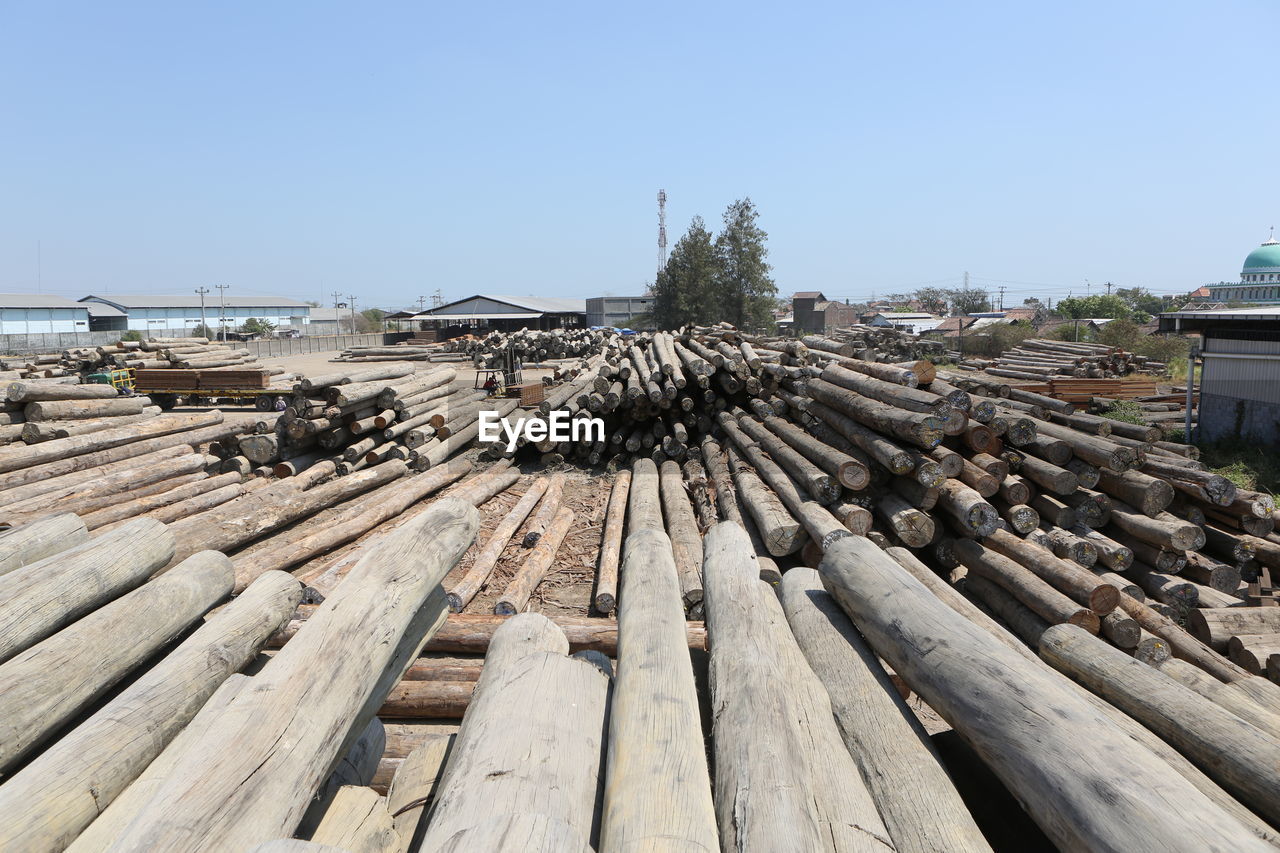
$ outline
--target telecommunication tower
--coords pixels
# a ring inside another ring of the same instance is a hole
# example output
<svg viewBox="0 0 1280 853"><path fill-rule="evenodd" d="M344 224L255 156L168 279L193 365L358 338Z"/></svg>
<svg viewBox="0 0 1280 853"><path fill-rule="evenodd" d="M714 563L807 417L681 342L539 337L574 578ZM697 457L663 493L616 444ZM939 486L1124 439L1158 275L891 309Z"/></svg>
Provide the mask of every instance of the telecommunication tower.
<svg viewBox="0 0 1280 853"><path fill-rule="evenodd" d="M665 221L665 213L666 195L665 190L661 189L657 193L658 209L658 257L657 270L660 274L665 267L666 259L667 239Z"/></svg>

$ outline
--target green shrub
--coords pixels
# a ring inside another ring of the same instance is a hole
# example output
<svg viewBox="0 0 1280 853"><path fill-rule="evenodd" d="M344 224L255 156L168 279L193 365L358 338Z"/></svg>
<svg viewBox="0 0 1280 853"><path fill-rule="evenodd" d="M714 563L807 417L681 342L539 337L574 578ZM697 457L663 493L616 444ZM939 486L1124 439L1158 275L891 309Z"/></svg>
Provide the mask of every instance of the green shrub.
<svg viewBox="0 0 1280 853"><path fill-rule="evenodd" d="M1137 425L1144 425L1147 423L1142 416L1142 409L1139 403L1129 400L1117 400L1100 415L1104 418Z"/></svg>
<svg viewBox="0 0 1280 853"><path fill-rule="evenodd" d="M142 336L140 332L135 330L128 330L121 336L121 340L126 341L142 341Z"/></svg>

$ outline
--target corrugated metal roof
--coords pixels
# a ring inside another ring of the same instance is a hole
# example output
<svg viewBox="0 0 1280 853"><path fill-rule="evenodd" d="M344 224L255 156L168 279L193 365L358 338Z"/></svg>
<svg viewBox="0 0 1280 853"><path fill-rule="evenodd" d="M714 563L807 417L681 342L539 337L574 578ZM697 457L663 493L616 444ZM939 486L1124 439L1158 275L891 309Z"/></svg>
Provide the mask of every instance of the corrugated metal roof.
<svg viewBox="0 0 1280 853"><path fill-rule="evenodd" d="M112 305L100 302L88 302L86 303L76 303L80 307L86 307L90 316L95 317L123 317L127 315L124 312Z"/></svg>
<svg viewBox="0 0 1280 853"><path fill-rule="evenodd" d="M82 298L80 302L95 301L107 302L127 310L131 308L171 308L199 308L201 304L199 294L112 294L100 296L92 295ZM225 300L226 307L235 308L282 307L311 307L305 302L285 297L270 297L240 296L229 294ZM216 308L222 303L215 296L207 295L205 299L206 310L211 307Z"/></svg>
<svg viewBox="0 0 1280 853"><path fill-rule="evenodd" d="M0 294L0 307L7 308L77 308L82 307L77 302L60 296L45 294Z"/></svg>
<svg viewBox="0 0 1280 853"><path fill-rule="evenodd" d="M586 299L502 295L494 294L474 294L467 297L427 311L417 316L430 315L438 316L442 315L475 317L480 315L464 310L456 310L454 307L472 300L481 299L502 303L539 315L546 313L586 313ZM520 315L506 314L507 319L515 319Z"/></svg>
<svg viewBox="0 0 1280 853"><path fill-rule="evenodd" d="M1258 307L1234 309L1221 309L1202 311L1189 311L1167 312L1160 314L1159 318L1195 319L1254 320L1263 320L1272 321L1280 319L1280 306Z"/></svg>

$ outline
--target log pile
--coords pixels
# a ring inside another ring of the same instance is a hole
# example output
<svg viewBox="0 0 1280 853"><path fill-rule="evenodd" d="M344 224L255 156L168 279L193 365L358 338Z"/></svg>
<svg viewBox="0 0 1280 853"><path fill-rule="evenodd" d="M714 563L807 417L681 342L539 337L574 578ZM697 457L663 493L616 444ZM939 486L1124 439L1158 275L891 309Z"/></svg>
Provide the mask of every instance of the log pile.
<svg viewBox="0 0 1280 853"><path fill-rule="evenodd" d="M258 359L246 349L236 349L234 342L222 343L202 337L172 338L153 338L143 341L120 341L108 346L73 348L60 353L60 363L63 369L76 373L90 373L105 370L127 368L158 370L197 370L235 367L254 363Z"/></svg>
<svg viewBox="0 0 1280 853"><path fill-rule="evenodd" d="M985 373L995 376L1035 381L1043 381L1055 376L1065 376L1081 378L1113 378L1139 373L1160 375L1166 372L1166 365L1115 347L1099 344L1030 338L991 361L980 364Z"/></svg>

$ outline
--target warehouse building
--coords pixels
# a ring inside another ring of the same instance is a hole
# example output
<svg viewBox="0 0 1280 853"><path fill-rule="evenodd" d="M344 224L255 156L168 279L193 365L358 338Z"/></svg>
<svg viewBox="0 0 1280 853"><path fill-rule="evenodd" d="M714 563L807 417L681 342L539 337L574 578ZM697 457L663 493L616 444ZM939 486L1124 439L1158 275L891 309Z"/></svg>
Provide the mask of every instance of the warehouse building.
<svg viewBox="0 0 1280 853"><path fill-rule="evenodd" d="M1265 445L1280 446L1280 306L1239 309L1170 312L1159 315L1159 331L1186 334L1200 334L1203 363L1199 402L1194 420L1198 421L1197 440L1212 441L1229 438L1238 438Z"/></svg>
<svg viewBox="0 0 1280 853"><path fill-rule="evenodd" d="M478 294L411 316L414 321L429 321L451 331L445 336L483 330L514 331L525 328L546 330L560 328L580 328L586 323L586 307L584 299L554 298Z"/></svg>
<svg viewBox="0 0 1280 853"><path fill-rule="evenodd" d="M201 298L197 293L185 294L114 294L102 296L90 295L81 299L80 303L105 305L120 311L124 318L122 326L115 320L118 330L131 330L146 334L185 332L202 323ZM227 296L223 305L218 299L207 295L204 302L203 320L212 330L224 325L229 329L237 327L252 317L279 326L303 326L311 309L307 303L283 297Z"/></svg>
<svg viewBox="0 0 1280 853"><path fill-rule="evenodd" d="M39 294L0 294L0 334L18 334L23 335L89 331L90 314L85 306L64 297Z"/></svg>
<svg viewBox="0 0 1280 853"><path fill-rule="evenodd" d="M650 315L653 307L653 298L648 296L621 297L617 296L605 296L586 299L586 322L589 327L601 326L619 328L627 328L631 326L634 318L643 315Z"/></svg>

